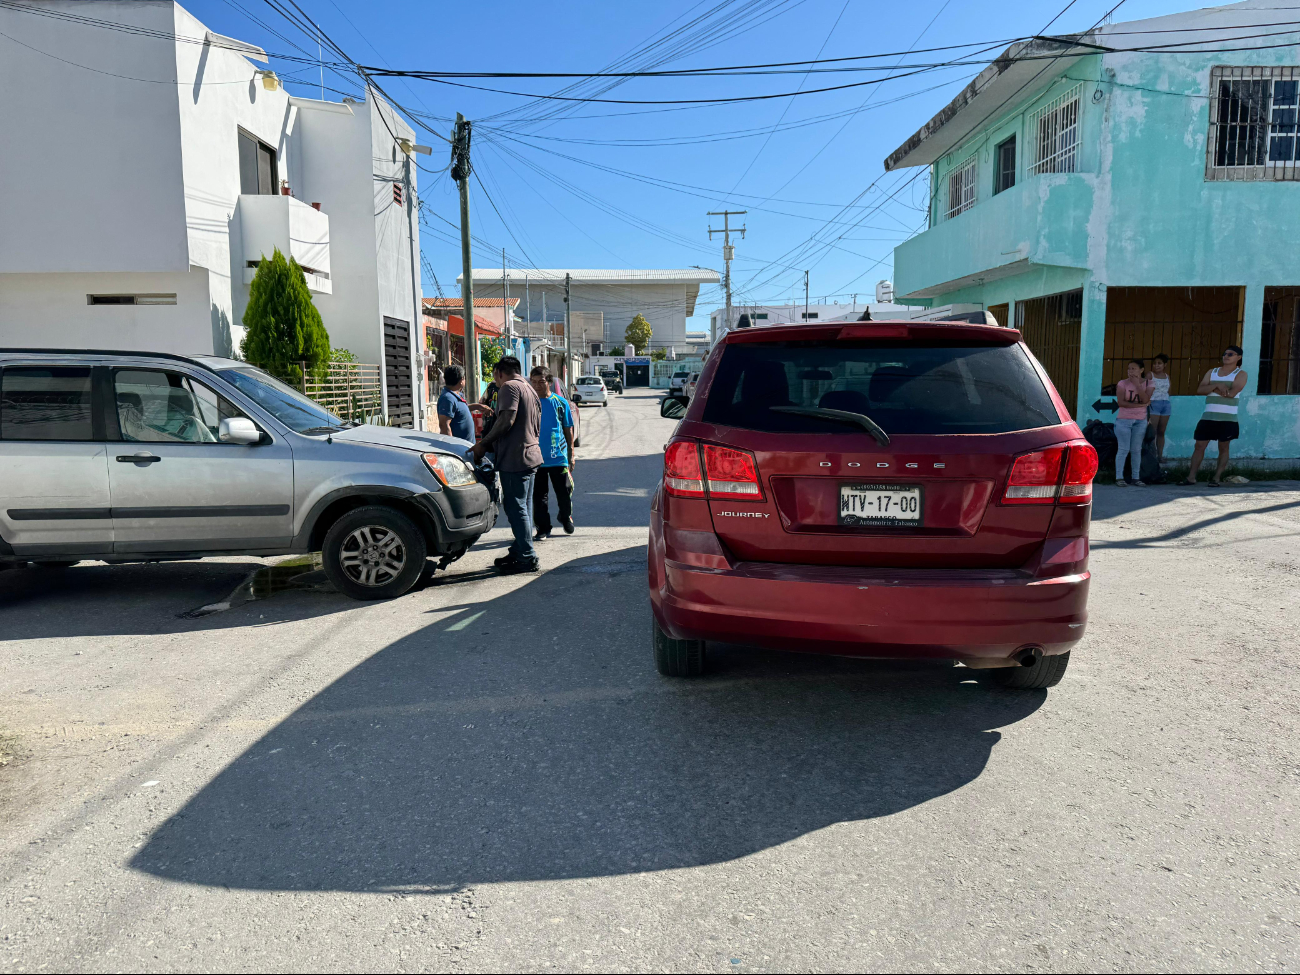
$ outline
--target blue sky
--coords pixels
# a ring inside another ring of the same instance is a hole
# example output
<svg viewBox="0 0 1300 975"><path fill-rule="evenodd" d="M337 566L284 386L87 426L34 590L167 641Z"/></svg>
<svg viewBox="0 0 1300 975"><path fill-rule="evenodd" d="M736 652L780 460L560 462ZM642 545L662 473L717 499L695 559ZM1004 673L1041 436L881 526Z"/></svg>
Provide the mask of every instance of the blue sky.
<svg viewBox="0 0 1300 975"><path fill-rule="evenodd" d="M865 300L879 279L892 277L892 247L925 225L926 178L913 169L885 175L881 161L972 78L978 67L957 66L833 92L700 107L547 102L427 81L389 78L380 82L391 96L444 135L456 111L475 121L472 209L476 266L500 266L502 246L513 267L722 267L720 240L709 241L707 210L746 209L747 238L737 241L733 273L737 302L764 303L803 298L803 269L809 269L812 299ZM606 2L433 4L396 0L298 0L303 10L354 60L364 65L444 71L596 71L658 39L660 70L846 57L977 42L993 43L1042 31L1067 2L926 0L879 4L864 0L742 0L640 4ZM445 143L422 131L435 154L421 158L420 193L429 215L423 237L425 294L457 294L458 248L456 187L447 174ZM598 97L631 100L723 98L820 88L864 81L873 75L799 73L723 78L633 79ZM271 53L316 54L316 41L260 0L190 0L183 4L213 30L263 45ZM1050 27L1051 34L1082 30L1094 25L1116 0L1076 0ZM559 92L573 82L555 79L467 79L464 84L538 94ZM320 97L320 70L272 58L292 93ZM1193 8L1167 0L1126 0L1112 19L1123 22ZM708 311L721 304L721 289L705 287L691 328L705 328ZM336 99L356 84L325 68L326 97ZM947 61L953 51L910 54L913 62Z"/></svg>

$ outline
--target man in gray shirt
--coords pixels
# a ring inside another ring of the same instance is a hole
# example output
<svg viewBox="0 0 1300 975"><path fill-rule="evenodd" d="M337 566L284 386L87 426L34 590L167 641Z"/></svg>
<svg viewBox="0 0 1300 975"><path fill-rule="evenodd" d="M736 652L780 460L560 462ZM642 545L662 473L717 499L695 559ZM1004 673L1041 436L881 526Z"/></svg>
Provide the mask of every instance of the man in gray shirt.
<svg viewBox="0 0 1300 975"><path fill-rule="evenodd" d="M490 449L494 449L502 486L502 504L514 536L514 541L506 555L494 561L498 571L507 574L538 571L539 563L533 546L531 517L534 477L543 460L539 444L540 408L537 395L522 377L522 365L515 356L507 356L498 361L494 369L494 380L498 386L495 422L473 449L476 462Z"/></svg>

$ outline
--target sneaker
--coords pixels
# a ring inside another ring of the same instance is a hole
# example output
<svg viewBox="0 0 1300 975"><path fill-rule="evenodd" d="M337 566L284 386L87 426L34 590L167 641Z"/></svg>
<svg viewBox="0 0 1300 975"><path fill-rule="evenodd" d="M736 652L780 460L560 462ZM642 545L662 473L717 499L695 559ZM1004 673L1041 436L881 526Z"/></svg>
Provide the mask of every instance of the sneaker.
<svg viewBox="0 0 1300 975"><path fill-rule="evenodd" d="M499 568L508 563L515 561L514 555L508 553L506 555L499 557L494 560L494 566Z"/></svg>
<svg viewBox="0 0 1300 975"><path fill-rule="evenodd" d="M1116 486L1129 486L1125 480L1117 478L1114 482Z"/></svg>
<svg viewBox="0 0 1300 975"><path fill-rule="evenodd" d="M502 575L538 572L540 567L539 561L535 559L530 561L511 559L503 563L497 565L497 571Z"/></svg>
<svg viewBox="0 0 1300 975"><path fill-rule="evenodd" d="M571 517L561 519L562 526L566 534L573 534L575 530L575 526Z"/></svg>
<svg viewBox="0 0 1300 975"><path fill-rule="evenodd" d="M539 542L548 539L550 534L550 531L544 532L539 531L534 534L533 539L534 542Z"/></svg>

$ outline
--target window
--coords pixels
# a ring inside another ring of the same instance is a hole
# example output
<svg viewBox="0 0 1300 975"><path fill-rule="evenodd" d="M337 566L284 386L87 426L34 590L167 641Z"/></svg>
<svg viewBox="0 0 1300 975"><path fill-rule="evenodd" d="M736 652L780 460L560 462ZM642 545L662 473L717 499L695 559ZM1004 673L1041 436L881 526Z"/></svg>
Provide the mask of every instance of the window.
<svg viewBox="0 0 1300 975"><path fill-rule="evenodd" d="M703 416L705 422L748 429L792 433L847 433L855 429L837 421L780 412L779 406L798 406L866 414L890 434L999 433L1059 424L1060 420L1047 391L1020 344L997 346L879 340L732 345L726 348L712 380Z"/></svg>
<svg viewBox="0 0 1300 975"><path fill-rule="evenodd" d="M122 437L125 441L163 443L219 443L219 428L221 419L245 416L237 407L205 386L181 374L154 370L117 370L114 377L115 404Z"/></svg>
<svg viewBox="0 0 1300 975"><path fill-rule="evenodd" d="M87 302L91 305L173 305L177 303L176 294L87 294Z"/></svg>
<svg viewBox="0 0 1300 975"><path fill-rule="evenodd" d="M1300 287L1265 287L1264 297L1261 348L1257 392L1262 395L1277 394L1300 394Z"/></svg>
<svg viewBox="0 0 1300 975"><path fill-rule="evenodd" d="M402 183L394 181L392 185L393 189L393 202L397 205L403 205Z"/></svg>
<svg viewBox="0 0 1300 975"><path fill-rule="evenodd" d="M1280 67L1214 67L1212 71L1206 180L1298 180L1297 111L1300 107L1300 68Z"/></svg>
<svg viewBox="0 0 1300 975"><path fill-rule="evenodd" d="M1241 345L1244 288L1229 286L1225 287L1113 287L1107 288L1102 381L1104 390L1126 377L1127 363L1132 357L1148 361L1161 352L1172 357L1167 367L1171 395L1194 395L1205 372L1220 365L1223 351L1229 345Z"/></svg>
<svg viewBox="0 0 1300 975"><path fill-rule="evenodd" d="M1034 157L1031 173L1035 175L1046 173L1072 173L1077 171L1078 127L1080 106L1079 97L1081 85L1077 85L1031 114L1027 131L1033 141Z"/></svg>
<svg viewBox="0 0 1300 975"><path fill-rule="evenodd" d="M91 369L76 367L9 367L0 374L0 440L93 441Z"/></svg>
<svg viewBox="0 0 1300 975"><path fill-rule="evenodd" d="M1081 344L1082 290L1074 290L1017 302L1015 306L1016 328L1021 331L1026 345L1043 366L1072 416L1077 418L1078 378Z"/></svg>
<svg viewBox="0 0 1300 975"><path fill-rule="evenodd" d="M275 195L278 191L278 169L275 149L240 131L238 135L241 195Z"/></svg>
<svg viewBox="0 0 1300 975"><path fill-rule="evenodd" d="M755 320L768 320L768 313L757 313L752 316Z"/></svg>
<svg viewBox="0 0 1300 975"><path fill-rule="evenodd" d="M994 195L1014 186L1016 179L1016 139L1014 135L995 146L995 166L993 191Z"/></svg>
<svg viewBox="0 0 1300 975"><path fill-rule="evenodd" d="M976 199L976 157L973 153L969 158L954 170L948 177L948 208L945 215L946 220L952 218L973 206Z"/></svg>
<svg viewBox="0 0 1300 975"><path fill-rule="evenodd" d="M819 313L813 312L800 313L803 320L813 320L819 318Z"/></svg>
<svg viewBox="0 0 1300 975"><path fill-rule="evenodd" d="M347 423L298 391L275 379L265 372L251 365L221 370L220 376L291 429L299 433L324 436L348 428Z"/></svg>

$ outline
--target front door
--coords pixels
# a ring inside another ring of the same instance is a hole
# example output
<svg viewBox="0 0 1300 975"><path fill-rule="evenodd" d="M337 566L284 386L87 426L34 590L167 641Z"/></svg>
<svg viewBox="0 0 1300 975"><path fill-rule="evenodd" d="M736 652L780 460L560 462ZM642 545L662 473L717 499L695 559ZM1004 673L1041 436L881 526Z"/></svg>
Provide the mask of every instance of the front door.
<svg viewBox="0 0 1300 975"><path fill-rule="evenodd" d="M124 553L277 549L286 547L292 534L293 465L290 445L264 431L263 443L250 445L223 443L218 439L221 418L246 416L238 407L201 382L181 372L142 368L115 368L111 382L114 409L107 418L120 434L120 442L110 443L108 465L113 508L114 552Z"/></svg>
<svg viewBox="0 0 1300 975"><path fill-rule="evenodd" d="M0 537L15 555L93 555L111 553L113 537L110 506L108 464L102 417L95 412L91 367L74 366L6 367L0 375Z"/></svg>

